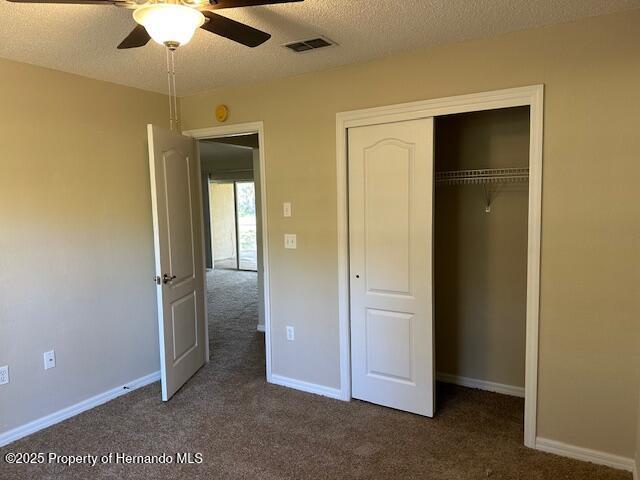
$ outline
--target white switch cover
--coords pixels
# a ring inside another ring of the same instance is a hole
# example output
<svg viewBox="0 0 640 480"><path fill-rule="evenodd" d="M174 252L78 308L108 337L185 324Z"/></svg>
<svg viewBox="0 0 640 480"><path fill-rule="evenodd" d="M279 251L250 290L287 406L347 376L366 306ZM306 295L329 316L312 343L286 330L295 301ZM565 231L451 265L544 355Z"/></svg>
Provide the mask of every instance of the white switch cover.
<svg viewBox="0 0 640 480"><path fill-rule="evenodd" d="M286 329L287 340L290 341L294 341L295 339L295 334L294 327L292 326L287 326Z"/></svg>
<svg viewBox="0 0 640 480"><path fill-rule="evenodd" d="M8 384L10 380L9 377L9 368L6 364L5 366L0 367L0 385Z"/></svg>
<svg viewBox="0 0 640 480"><path fill-rule="evenodd" d="M55 352L56 351L53 350L46 352L43 354L44 360L44 368L45 370L56 367L55 355Z"/></svg>
<svg viewBox="0 0 640 480"><path fill-rule="evenodd" d="M297 236L294 234L285 234L284 237L284 243L285 249L296 249L297 247Z"/></svg>
<svg viewBox="0 0 640 480"><path fill-rule="evenodd" d="M286 217L292 217L292 207L290 202L286 202L284 203L283 204L283 216Z"/></svg>

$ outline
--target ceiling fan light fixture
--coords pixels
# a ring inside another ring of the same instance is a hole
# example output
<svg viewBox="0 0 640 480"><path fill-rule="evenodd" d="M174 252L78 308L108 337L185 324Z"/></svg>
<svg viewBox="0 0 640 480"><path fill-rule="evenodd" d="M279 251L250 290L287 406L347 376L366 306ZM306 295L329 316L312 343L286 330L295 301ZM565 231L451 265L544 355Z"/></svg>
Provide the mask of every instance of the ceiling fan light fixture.
<svg viewBox="0 0 640 480"><path fill-rule="evenodd" d="M134 20L145 28L153 40L160 44L173 49L186 44L190 41L194 34L196 29L203 25L205 21L204 15L196 9L180 4L155 3L142 6L134 11L133 16Z"/></svg>

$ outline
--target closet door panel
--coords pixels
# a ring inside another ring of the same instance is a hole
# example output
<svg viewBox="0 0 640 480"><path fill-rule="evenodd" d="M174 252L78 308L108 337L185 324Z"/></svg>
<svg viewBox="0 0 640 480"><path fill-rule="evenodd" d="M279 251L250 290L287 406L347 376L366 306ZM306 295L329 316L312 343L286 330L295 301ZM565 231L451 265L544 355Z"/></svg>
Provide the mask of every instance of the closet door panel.
<svg viewBox="0 0 640 480"><path fill-rule="evenodd" d="M364 168L365 254L366 285L368 293L385 293L409 295L411 286L410 263L410 229L411 173L414 156L412 145L393 139L386 139L364 150ZM395 161L389 162L390 157Z"/></svg>
<svg viewBox="0 0 640 480"><path fill-rule="evenodd" d="M433 416L434 401L432 289L433 151L433 119L420 120L349 129L349 177L352 383L352 396L362 400L427 416Z"/></svg>
<svg viewBox="0 0 640 480"><path fill-rule="evenodd" d="M397 382L408 382L415 384L413 376L413 353L411 348L414 316L406 313L372 309L367 309L366 316L367 375Z"/></svg>

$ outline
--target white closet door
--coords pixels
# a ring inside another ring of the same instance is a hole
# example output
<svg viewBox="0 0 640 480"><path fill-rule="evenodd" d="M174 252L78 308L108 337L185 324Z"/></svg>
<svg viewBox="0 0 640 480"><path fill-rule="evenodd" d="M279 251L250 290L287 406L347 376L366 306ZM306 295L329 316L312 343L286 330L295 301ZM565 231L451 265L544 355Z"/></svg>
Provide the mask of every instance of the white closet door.
<svg viewBox="0 0 640 480"><path fill-rule="evenodd" d="M352 396L358 399L426 416L434 416L434 362L432 288L433 158L433 118L349 129L349 184L351 347L352 359Z"/></svg>

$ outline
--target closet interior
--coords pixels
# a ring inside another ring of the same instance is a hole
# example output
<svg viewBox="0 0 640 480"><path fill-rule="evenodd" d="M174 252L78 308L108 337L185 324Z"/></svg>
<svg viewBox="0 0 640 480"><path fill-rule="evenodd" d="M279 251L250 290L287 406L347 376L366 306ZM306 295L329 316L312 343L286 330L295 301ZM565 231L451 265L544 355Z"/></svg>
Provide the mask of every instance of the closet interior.
<svg viewBox="0 0 640 480"><path fill-rule="evenodd" d="M530 115L528 106L436 117L435 123L434 282L435 320L435 355L438 380L524 397L527 284L528 196Z"/></svg>

